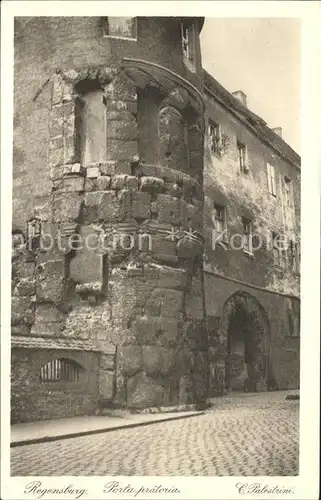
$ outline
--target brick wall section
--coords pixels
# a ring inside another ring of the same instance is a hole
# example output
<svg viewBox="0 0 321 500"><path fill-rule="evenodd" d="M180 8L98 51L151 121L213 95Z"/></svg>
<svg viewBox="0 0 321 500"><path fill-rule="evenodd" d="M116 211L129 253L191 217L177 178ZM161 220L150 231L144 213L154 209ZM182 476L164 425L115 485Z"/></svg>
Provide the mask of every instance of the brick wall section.
<svg viewBox="0 0 321 500"><path fill-rule="evenodd" d="M12 352L11 395L11 417L13 423L55 418L60 418L77 415L92 414L98 409L98 387L99 365L97 353L71 351L28 349L13 348ZM84 369L80 374L80 382L40 382L40 368L52 360L59 357L73 360L80 364Z"/></svg>

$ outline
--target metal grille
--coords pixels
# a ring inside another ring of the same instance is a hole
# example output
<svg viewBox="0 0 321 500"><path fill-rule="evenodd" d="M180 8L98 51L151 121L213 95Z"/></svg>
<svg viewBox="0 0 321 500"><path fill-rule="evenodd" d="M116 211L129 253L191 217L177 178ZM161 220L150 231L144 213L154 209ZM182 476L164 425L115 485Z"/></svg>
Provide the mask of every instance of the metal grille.
<svg viewBox="0 0 321 500"><path fill-rule="evenodd" d="M72 361L65 359L55 359L40 368L40 382L53 382L64 381L79 382L79 378L81 367L76 363Z"/></svg>

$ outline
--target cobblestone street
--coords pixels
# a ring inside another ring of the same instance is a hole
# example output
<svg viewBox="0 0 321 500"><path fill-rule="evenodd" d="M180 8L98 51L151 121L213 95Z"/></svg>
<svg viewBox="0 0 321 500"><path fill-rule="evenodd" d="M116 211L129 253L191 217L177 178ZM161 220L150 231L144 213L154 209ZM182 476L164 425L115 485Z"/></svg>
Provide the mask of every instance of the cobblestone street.
<svg viewBox="0 0 321 500"><path fill-rule="evenodd" d="M284 392L252 395L247 394L215 400L215 405L203 415L185 419L128 429L123 429L105 433L24 446L16 447L11 450L11 475L30 475L41 476L58 475L105 475L133 475L182 476L187 475L210 476L238 476L253 475L290 476L298 474L299 447L299 401L286 401Z"/></svg>

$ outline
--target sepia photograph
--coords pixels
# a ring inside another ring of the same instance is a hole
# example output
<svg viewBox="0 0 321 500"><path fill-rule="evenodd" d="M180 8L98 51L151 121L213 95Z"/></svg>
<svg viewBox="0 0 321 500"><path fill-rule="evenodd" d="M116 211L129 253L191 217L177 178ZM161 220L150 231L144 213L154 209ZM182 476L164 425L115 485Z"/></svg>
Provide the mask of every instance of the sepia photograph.
<svg viewBox="0 0 321 500"><path fill-rule="evenodd" d="M62 7L60 15L15 15L13 22L13 108L11 258L10 409L10 476L23 476L27 498L85 498L71 482L68 491L42 489L42 483L26 476L111 476L104 493L138 496L139 491L123 491L116 476L192 476L254 478L251 484L236 482L238 496L276 494L283 496L293 493L279 482L274 492L254 477L291 477L300 475L301 226L301 18L291 17L138 16L134 17L65 15ZM173 482L172 488L141 492L175 497Z"/></svg>

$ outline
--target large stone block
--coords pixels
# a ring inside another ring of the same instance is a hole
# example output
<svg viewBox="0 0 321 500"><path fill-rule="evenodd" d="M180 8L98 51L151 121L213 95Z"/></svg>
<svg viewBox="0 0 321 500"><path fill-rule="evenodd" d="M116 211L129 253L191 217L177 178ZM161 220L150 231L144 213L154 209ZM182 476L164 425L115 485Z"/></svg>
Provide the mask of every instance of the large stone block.
<svg viewBox="0 0 321 500"><path fill-rule="evenodd" d="M27 324L32 324L34 320L34 316L33 303L31 297L12 297L11 304L11 321L12 325L18 325L22 323Z"/></svg>
<svg viewBox="0 0 321 500"><path fill-rule="evenodd" d="M128 376L131 376L141 370L142 366L142 356L141 347L137 345L132 345L128 346L119 347L117 354L117 367L120 371Z"/></svg>
<svg viewBox="0 0 321 500"><path fill-rule="evenodd" d="M160 332L158 336L157 343L161 345L166 346L176 345L179 339L180 324L178 320L179 319L159 317L159 321L160 327Z"/></svg>
<svg viewBox="0 0 321 500"><path fill-rule="evenodd" d="M55 222L61 222L69 220L78 220L80 216L81 212L82 203L82 199L81 195L69 193L70 194L63 194L55 195L53 205L54 214L54 218Z"/></svg>
<svg viewBox="0 0 321 500"><path fill-rule="evenodd" d="M116 386L115 375L113 372L101 370L99 374L99 395L100 399L107 401L111 401L113 399L115 392Z"/></svg>
<svg viewBox="0 0 321 500"><path fill-rule="evenodd" d="M74 177L68 177L54 183L55 190L58 192L63 193L68 192L66 193L73 192L80 192L84 190L84 185L85 181L83 177L80 177L76 176Z"/></svg>
<svg viewBox="0 0 321 500"><path fill-rule="evenodd" d="M127 386L128 395L127 398L127 403L129 407L133 407L141 408L145 407L162 406L164 399L164 389L162 383L148 376L142 372L128 379Z"/></svg>
<svg viewBox="0 0 321 500"><path fill-rule="evenodd" d="M88 222L107 221L120 221L129 217L131 208L131 202L130 191L123 190L118 192L112 191L99 191L86 193L85 200L85 217Z"/></svg>
<svg viewBox="0 0 321 500"><path fill-rule="evenodd" d="M144 176L142 177L141 178L141 187L142 191L158 192L162 192L164 187L164 180L160 178L156 177L148 176Z"/></svg>
<svg viewBox="0 0 321 500"><path fill-rule="evenodd" d="M41 336L41 337L45 336L50 337L57 336L57 337L61 336L62 333L64 329L65 325L63 322L55 322L53 323L36 323L32 326L31 330L31 334L37 336Z"/></svg>
<svg viewBox="0 0 321 500"><path fill-rule="evenodd" d="M171 267L167 267L163 266L160 270L159 278L156 284L157 288L185 289L187 282L187 277L188 279L187 272L183 269L176 269Z"/></svg>
<svg viewBox="0 0 321 500"><path fill-rule="evenodd" d="M15 289L15 295L26 296L31 296L35 295L35 291L36 283L34 278L33 276L31 277L22 278L18 283Z"/></svg>
<svg viewBox="0 0 321 500"><path fill-rule="evenodd" d="M163 369L162 348L159 346L143 346L142 349L143 364L143 368L146 374L152 376L158 376L162 373Z"/></svg>
<svg viewBox="0 0 321 500"><path fill-rule="evenodd" d="M151 196L149 193L136 191L138 192L132 192L132 214L133 218L138 219L146 219L150 218L151 212L150 213L151 203Z"/></svg>
<svg viewBox="0 0 321 500"><path fill-rule="evenodd" d="M137 341L140 345L149 344L155 344L158 337L158 333L161 327L158 317L142 316L137 316L135 320L132 325L132 329L134 333L135 337Z"/></svg>
<svg viewBox="0 0 321 500"><path fill-rule="evenodd" d="M164 194L158 194L156 201L152 203L152 212L157 214L157 221L162 224L167 224L175 226L175 225L179 225L180 221L180 204L178 199L172 196Z"/></svg>
<svg viewBox="0 0 321 500"><path fill-rule="evenodd" d="M64 321L66 315L53 304L49 302L50 303L41 303L36 305L35 321L38 323L43 323L60 322Z"/></svg>
<svg viewBox="0 0 321 500"><path fill-rule="evenodd" d="M49 261L39 264L36 269L36 293L37 301L42 302L60 302L64 300L65 292L65 277L66 269L64 260L57 260L55 261Z"/></svg>

